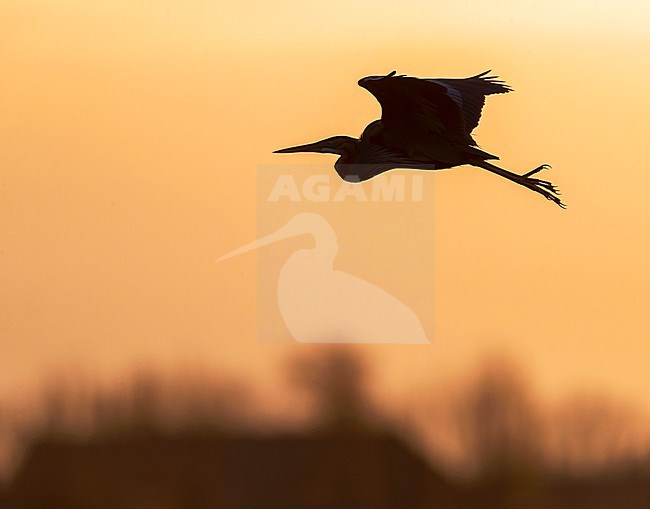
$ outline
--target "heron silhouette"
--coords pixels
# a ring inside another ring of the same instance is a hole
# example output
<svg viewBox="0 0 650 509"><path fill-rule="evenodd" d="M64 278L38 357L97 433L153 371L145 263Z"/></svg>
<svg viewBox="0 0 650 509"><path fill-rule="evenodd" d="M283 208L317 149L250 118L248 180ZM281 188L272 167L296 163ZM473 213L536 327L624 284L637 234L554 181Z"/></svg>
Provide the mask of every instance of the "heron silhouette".
<svg viewBox="0 0 650 509"><path fill-rule="evenodd" d="M277 295L279 310L290 333L297 342L306 343L340 342L357 343L425 343L429 342L418 317L410 308L378 286L348 273L332 269L339 248L336 235L330 224L321 215L313 213L298 213L277 231L239 248L221 257L217 262L292 236L310 233L316 241L312 249L301 249L293 253L282 266L278 280Z"/></svg>
<svg viewBox="0 0 650 509"><path fill-rule="evenodd" d="M468 78L420 78L398 75L394 71L384 76L368 76L357 83L374 95L382 107L382 119L371 122L365 129L359 139L347 136L335 136L313 143L281 149L274 153L313 152L339 154L334 168L344 181L361 182L394 168L409 168L425 170L439 170L466 164L482 168L530 189L564 208L558 188L548 181L532 177L543 170L549 169L551 165L543 164L522 175L501 168L489 162L499 158L480 149L471 134L478 124L487 95L511 92L511 88L495 76L487 76L490 70Z"/></svg>

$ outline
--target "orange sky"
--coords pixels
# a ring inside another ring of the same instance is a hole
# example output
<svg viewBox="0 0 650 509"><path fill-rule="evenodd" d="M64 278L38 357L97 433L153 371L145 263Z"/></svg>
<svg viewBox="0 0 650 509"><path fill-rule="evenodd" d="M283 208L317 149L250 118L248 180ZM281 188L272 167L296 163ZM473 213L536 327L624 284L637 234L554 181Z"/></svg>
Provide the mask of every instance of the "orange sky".
<svg viewBox="0 0 650 509"><path fill-rule="evenodd" d="M287 164L286 156L271 155L273 149L339 134L355 135L380 114L376 100L355 84L363 75L397 71L420 76L467 76L491 68L516 89L514 94L489 98L476 138L485 150L501 155L502 166L522 172L548 161L554 167L547 177L560 186L569 210L563 211L525 190L478 169L462 168L427 176L435 185L435 231L430 241L435 247L435 343L431 346L360 346L374 361L383 395L425 392L431 383L469 368L484 352L503 350L525 366L543 393L551 398L581 387L612 393L649 409L650 252L646 113L650 107L647 22L650 11L645 2L516 2L508 0L440 7L430 2L401 2L393 6L366 3L252 2L244 8L235 2L33 1L4 4L0 34L0 232L0 357L0 395L7 400L40 379L45 370L71 365L109 379L141 362L168 367L199 360L228 373L239 373L274 388L278 363L285 355L310 350L306 345L260 344L255 341L255 255L242 256L222 266L213 259L256 237L256 172L259 164ZM291 163L333 163L332 156L293 156ZM390 274L377 271L375 282L390 284Z"/></svg>

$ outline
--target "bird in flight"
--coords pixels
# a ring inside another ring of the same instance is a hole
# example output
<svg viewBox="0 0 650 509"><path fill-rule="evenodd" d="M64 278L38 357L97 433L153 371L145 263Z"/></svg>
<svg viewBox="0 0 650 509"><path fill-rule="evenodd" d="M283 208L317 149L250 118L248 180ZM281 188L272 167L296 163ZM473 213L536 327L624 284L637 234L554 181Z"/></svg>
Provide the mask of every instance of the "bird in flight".
<svg viewBox="0 0 650 509"><path fill-rule="evenodd" d="M360 79L358 84L373 94L382 107L382 119L371 122L364 130L359 139L347 136L335 136L313 143L281 149L274 153L312 152L336 154L340 156L334 165L337 172L347 182L362 182L391 169L404 168L427 170L444 169L466 164L482 168L512 181L540 194L564 209L558 190L551 182L532 177L551 166L543 164L521 175L501 168L488 161L500 159L480 149L471 134L478 124L487 95L511 92L511 88L495 76L488 76L489 71L467 78L418 78L398 74L394 71L384 76L370 76Z"/></svg>

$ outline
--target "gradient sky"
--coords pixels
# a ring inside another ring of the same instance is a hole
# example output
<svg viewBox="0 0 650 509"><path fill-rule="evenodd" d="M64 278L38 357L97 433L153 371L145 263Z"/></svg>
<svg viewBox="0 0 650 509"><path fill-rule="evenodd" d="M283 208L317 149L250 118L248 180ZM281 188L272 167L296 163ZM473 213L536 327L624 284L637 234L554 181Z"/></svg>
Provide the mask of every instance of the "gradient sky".
<svg viewBox="0 0 650 509"><path fill-rule="evenodd" d="M503 351L525 367L544 396L554 399L579 388L612 394L649 410L650 364L650 212L646 114L650 110L649 3L640 1L492 2L273 2L141 1L38 1L3 2L0 8L0 266L0 398L19 399L50 369L82 370L112 380L142 362L165 368L201 361L219 371L244 376L277 393L280 361L287 355L310 350L306 345L260 344L255 341L255 254L241 256L225 265L212 263L217 257L256 238L256 178L258 165L288 162L272 150L337 134L356 135L381 112L375 99L355 84L360 77L394 70L417 76L468 76L490 68L515 88L515 93L489 98L476 137L484 150L501 155L502 167L524 172L546 161L554 166L546 176L562 188L566 212L522 188L475 168L461 168L426 176L435 183L435 231L429 241L435 250L435 343L431 346L367 346L358 348L373 359L379 396L392 399L426 393L431 384L467 369L485 352ZM295 155L291 163L333 163L333 156ZM392 271L380 270L365 277L381 283Z"/></svg>

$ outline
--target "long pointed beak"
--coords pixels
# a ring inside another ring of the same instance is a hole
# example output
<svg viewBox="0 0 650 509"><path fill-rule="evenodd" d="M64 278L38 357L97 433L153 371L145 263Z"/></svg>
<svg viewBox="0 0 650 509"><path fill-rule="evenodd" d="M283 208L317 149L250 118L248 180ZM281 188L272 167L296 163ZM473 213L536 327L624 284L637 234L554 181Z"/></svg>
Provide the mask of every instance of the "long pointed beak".
<svg viewBox="0 0 650 509"><path fill-rule="evenodd" d="M290 153L309 152L324 153L327 149L322 146L322 141L313 143L302 145L281 149L274 151L274 153Z"/></svg>
<svg viewBox="0 0 650 509"><path fill-rule="evenodd" d="M215 261L219 262L224 260L247 252L287 238L296 234L297 233L282 227L276 232L263 237L257 240L240 247L222 256Z"/></svg>

